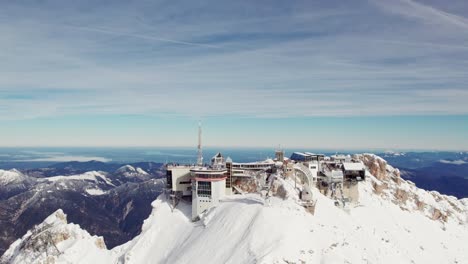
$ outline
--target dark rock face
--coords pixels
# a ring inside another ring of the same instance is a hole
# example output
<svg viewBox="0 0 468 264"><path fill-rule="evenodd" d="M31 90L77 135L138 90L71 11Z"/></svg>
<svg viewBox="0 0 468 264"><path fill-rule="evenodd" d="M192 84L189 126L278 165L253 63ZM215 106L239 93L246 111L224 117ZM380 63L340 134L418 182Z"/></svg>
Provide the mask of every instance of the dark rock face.
<svg viewBox="0 0 468 264"><path fill-rule="evenodd" d="M151 180L141 183L127 183L112 190L107 195L99 196L106 211L110 211L119 220L119 228L123 233L128 235L132 238L140 233L143 222L150 214L152 210L151 203L162 193L165 186L165 180L161 179L156 180ZM106 244L111 248L129 240L129 239L122 237L122 239L106 240Z"/></svg>
<svg viewBox="0 0 468 264"><path fill-rule="evenodd" d="M102 180L99 176L97 180L81 179L63 179L51 181L29 177L25 181L0 186L0 256L4 253L11 243L22 236L35 225L39 224L47 217L58 209L62 209L68 216L68 221L79 225L93 235L103 236L109 249L128 241L140 233L143 221L148 217L152 209L151 204L162 192L165 185L165 180L156 178L152 173L149 180L133 182L125 182L124 178L116 180L113 175L102 172L109 181ZM162 166L154 167L154 172L163 170Z"/></svg>
<svg viewBox="0 0 468 264"><path fill-rule="evenodd" d="M24 181L24 182L9 184L8 186L2 185L0 185L0 200L5 200L9 198L24 192L31 188L35 183L34 181Z"/></svg>

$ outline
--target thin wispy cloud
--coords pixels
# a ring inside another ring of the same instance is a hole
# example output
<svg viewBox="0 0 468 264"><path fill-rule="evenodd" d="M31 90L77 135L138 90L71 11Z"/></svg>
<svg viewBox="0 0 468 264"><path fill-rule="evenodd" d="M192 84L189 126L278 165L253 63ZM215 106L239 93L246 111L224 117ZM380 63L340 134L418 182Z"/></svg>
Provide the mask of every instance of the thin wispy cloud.
<svg viewBox="0 0 468 264"><path fill-rule="evenodd" d="M268 5L247 1L224 3L218 1L173 3L137 1L132 4L122 0L109 7L96 3L81 3L65 4L59 1L46 1L42 4L32 3L6 3L0 14L0 34L4 37L0 43L0 92L0 120L10 120L73 115L112 114L178 115L196 118L213 116L232 115L252 117L339 116L385 115L468 114L468 106L465 102L468 79L468 36L462 33L467 29L466 9L454 14L431 5L409 0L391 1L373 1L347 3L296 1L289 3L276 2Z"/></svg>
<svg viewBox="0 0 468 264"><path fill-rule="evenodd" d="M441 10L428 5L423 4L412 0L390 0L386 1L378 0L372 0L376 3L384 8L384 10L397 13L408 17L415 18L422 20L429 24L439 23L457 27L464 30L468 30L468 19L464 17Z"/></svg>

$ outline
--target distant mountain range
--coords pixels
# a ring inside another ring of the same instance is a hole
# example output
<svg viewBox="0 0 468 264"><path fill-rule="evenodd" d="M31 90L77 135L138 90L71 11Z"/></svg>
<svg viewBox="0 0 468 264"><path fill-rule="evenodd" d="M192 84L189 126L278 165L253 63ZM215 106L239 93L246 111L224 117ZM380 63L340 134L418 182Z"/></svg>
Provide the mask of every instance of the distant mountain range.
<svg viewBox="0 0 468 264"><path fill-rule="evenodd" d="M56 210L60 208L66 213L72 222L78 223L92 234L103 236L107 246L113 247L129 240L139 233L144 219L148 217L152 209L151 204L161 193L165 185L163 164L150 162L144 162L124 165L94 161L88 162L71 162L59 163L43 168L21 170L0 170L0 235L0 256L6 250L11 243Z"/></svg>
<svg viewBox="0 0 468 264"><path fill-rule="evenodd" d="M403 178L413 181L418 187L428 190L436 190L443 194L452 195L461 198L468 197L468 164L463 164L459 165L443 163L439 162L440 163L435 163L430 166L416 169L409 169L401 168L401 173Z"/></svg>
<svg viewBox="0 0 468 264"><path fill-rule="evenodd" d="M83 162L73 161L53 164L43 168L42 167L30 169L23 169L22 171L31 176L38 177L47 177L57 175L70 175L83 173L89 171L101 171L109 173L113 173L120 168L126 165L141 169L154 176L161 176L162 163L148 162L141 162L126 164L113 163L109 163L98 161L94 161Z"/></svg>
<svg viewBox="0 0 468 264"><path fill-rule="evenodd" d="M463 198L468 197L468 152L410 152L406 153L398 152L388 152L379 154L395 167L400 169L402 177L412 181L419 187L428 190L435 190L441 193L455 196L459 198Z"/></svg>

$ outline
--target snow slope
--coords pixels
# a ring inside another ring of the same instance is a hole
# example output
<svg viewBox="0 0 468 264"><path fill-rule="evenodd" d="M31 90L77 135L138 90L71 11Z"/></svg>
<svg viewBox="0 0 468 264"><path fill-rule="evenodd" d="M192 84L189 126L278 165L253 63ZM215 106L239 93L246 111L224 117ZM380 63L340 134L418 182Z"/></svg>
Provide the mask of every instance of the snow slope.
<svg viewBox="0 0 468 264"><path fill-rule="evenodd" d="M125 165L116 170L116 174L117 173L121 174L127 177L146 176L150 175L145 171L142 169L138 167L136 168L130 165Z"/></svg>
<svg viewBox="0 0 468 264"><path fill-rule="evenodd" d="M94 188L90 189L85 189L86 193L88 193L90 195L96 196L105 194L106 192L100 189Z"/></svg>
<svg viewBox="0 0 468 264"><path fill-rule="evenodd" d="M49 177L41 179L43 181L54 182L58 181L79 180L85 180L97 182L101 182L102 181L109 185L115 186L114 185L111 181L104 173L95 171L91 171L82 174L67 176L59 176Z"/></svg>
<svg viewBox="0 0 468 264"><path fill-rule="evenodd" d="M17 170L14 169L10 170L1 170L0 168L0 185L6 185L14 183L18 183L26 179L28 177L26 176Z"/></svg>
<svg viewBox="0 0 468 264"><path fill-rule="evenodd" d="M456 224L468 225L467 205L468 199L463 199L459 200L453 196L443 195L435 191L428 191L418 188L411 181L405 180L400 177L400 171L390 165L383 159L373 154L354 155L366 165L368 177L367 185L360 185L369 187L374 194L397 205L403 210L422 214L431 219L440 221L443 223L448 222L452 222Z"/></svg>
<svg viewBox="0 0 468 264"><path fill-rule="evenodd" d="M270 202L265 204L263 199L255 194L231 197L212 210L199 222L194 223L190 222L189 205L183 204L173 212L162 196L153 203L154 210L150 217L145 221L142 234L130 242L111 251L107 251L93 246L94 242L88 237L75 241L65 241L57 244L63 253L57 258L57 263L87 263L91 259L97 260L101 263L114 263L118 261L125 263L282 263L303 261L307 263L458 263L468 259L467 226L452 224L443 225L439 222L431 220L423 215L401 210L398 206L376 197L367 186L362 186L360 205L353 208L348 213L334 206L332 201L318 193L314 193L318 199L315 216L309 214L292 200L282 200L278 198L271 198ZM11 263L28 263L29 252L22 252ZM20 242L15 242L5 255L10 254ZM40 256L35 256L29 260L38 260Z"/></svg>
<svg viewBox="0 0 468 264"><path fill-rule="evenodd" d="M202 220L194 223L190 221L190 204L181 202L173 212L163 195L152 203L153 211L142 227L142 233L131 241L112 250L107 250L96 246L95 240L88 235L76 236L86 231L78 230L76 225L61 223L62 229L70 229L71 238L56 242L60 252L52 258L58 263L99 263L467 263L468 257L468 199L461 200L418 189L410 183L398 178L398 171L375 156L360 156L363 161L374 174L369 176L366 181L358 184L359 198L346 209L336 207L333 201L314 189L314 197L317 201L315 215L308 214L297 202L292 180L277 180L287 192L285 200L275 197L266 200L258 194L229 196L217 206L202 216ZM44 254L26 250L20 245L37 243L33 237L27 235L13 244L1 260L13 263L33 263L45 260ZM406 190L406 196L400 190Z"/></svg>
<svg viewBox="0 0 468 264"><path fill-rule="evenodd" d="M113 261L108 253L104 241L101 237L92 236L77 225L67 223L66 216L63 211L59 209L47 218L41 224L36 226L25 234L22 238L14 242L9 249L4 254L0 260L0 263L54 263L55 260L59 263L70 263L69 260L73 261L78 258L82 263L92 263L96 260L107 262ZM61 252L66 252L66 254L60 255Z"/></svg>

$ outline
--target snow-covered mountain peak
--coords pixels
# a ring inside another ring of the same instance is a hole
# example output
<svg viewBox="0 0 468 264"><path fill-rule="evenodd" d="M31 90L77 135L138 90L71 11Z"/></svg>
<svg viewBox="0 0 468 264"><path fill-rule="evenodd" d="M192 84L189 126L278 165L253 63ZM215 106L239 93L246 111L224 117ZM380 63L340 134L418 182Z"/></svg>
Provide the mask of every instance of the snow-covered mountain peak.
<svg viewBox="0 0 468 264"><path fill-rule="evenodd" d="M121 167L116 170L116 172L136 172L136 171L135 167L134 167L130 165L125 165Z"/></svg>
<svg viewBox="0 0 468 264"><path fill-rule="evenodd" d="M43 181L55 182L58 181L82 180L98 182L103 182L109 185L114 185L111 180L107 177L106 173L102 172L94 171L90 171L82 174L73 175L67 176L59 176L49 177L41 179Z"/></svg>
<svg viewBox="0 0 468 264"><path fill-rule="evenodd" d="M9 170L1 170L0 168L0 185L4 185L21 182L27 178L27 176L23 174L19 171L15 169Z"/></svg>
<svg viewBox="0 0 468 264"><path fill-rule="evenodd" d="M149 175L148 173L139 167L136 167L136 168L130 165L125 165L116 170L116 174L119 175L121 175L128 178L132 178L136 177L140 178L144 177L148 177Z"/></svg>
<svg viewBox="0 0 468 264"><path fill-rule="evenodd" d="M83 261L90 263L94 262L95 255L83 254L83 252L91 251L100 252L106 252L106 246L102 237L92 236L86 231L81 229L79 225L71 224L67 223L67 217L63 211L59 209L48 217L40 224L36 226L31 230L27 232L24 236L13 243L0 259L0 263L70 263L69 259L71 256L79 258ZM66 251L70 255L64 256L61 254ZM69 251L70 248L74 248L74 250Z"/></svg>

